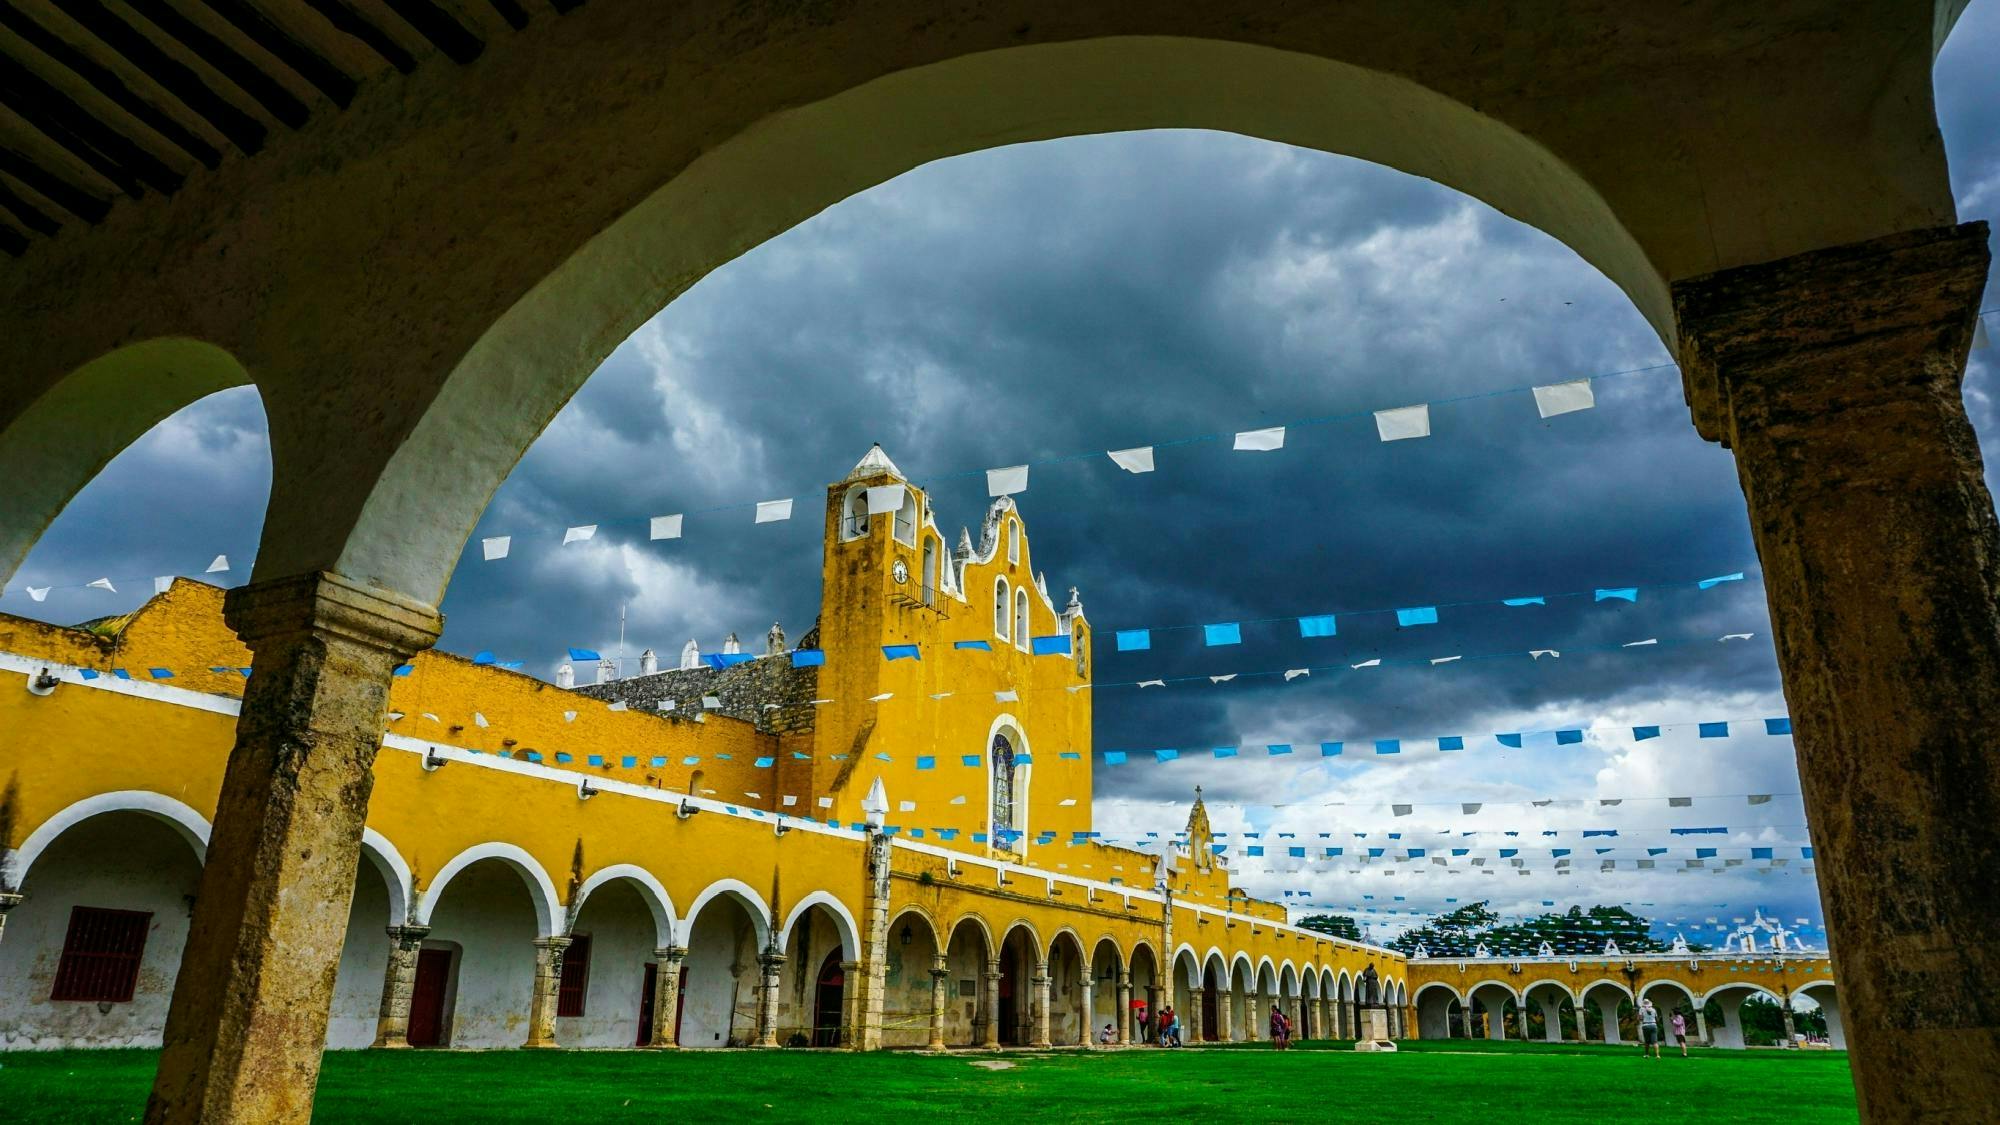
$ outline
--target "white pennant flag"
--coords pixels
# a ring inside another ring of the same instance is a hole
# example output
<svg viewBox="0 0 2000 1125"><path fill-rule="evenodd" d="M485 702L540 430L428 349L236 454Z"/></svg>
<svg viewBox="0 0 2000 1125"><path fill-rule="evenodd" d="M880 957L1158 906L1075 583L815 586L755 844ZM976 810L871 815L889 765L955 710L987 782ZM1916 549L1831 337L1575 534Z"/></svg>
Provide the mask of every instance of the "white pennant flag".
<svg viewBox="0 0 2000 1125"><path fill-rule="evenodd" d="M682 537L683 514L673 514L653 517L649 520L649 538L654 541L661 540L678 539Z"/></svg>
<svg viewBox="0 0 2000 1125"><path fill-rule="evenodd" d="M722 702L718 696L704 694L702 697L702 708L711 710L718 709L722 706Z"/></svg>
<svg viewBox="0 0 2000 1125"><path fill-rule="evenodd" d="M1303 668L1288 669L1284 673L1284 681L1289 682L1301 677L1305 677L1310 675L1310 670Z"/></svg>
<svg viewBox="0 0 2000 1125"><path fill-rule="evenodd" d="M911 812L915 811L917 807L915 801L904 800L898 801L898 812Z"/></svg>
<svg viewBox="0 0 2000 1125"><path fill-rule="evenodd" d="M1749 633L1724 634L1720 639L1721 643L1733 640L1748 640L1752 638L1753 634Z"/></svg>
<svg viewBox="0 0 2000 1125"><path fill-rule="evenodd" d="M571 710L565 710L563 714L565 722L574 722L578 712Z"/></svg>
<svg viewBox="0 0 2000 1125"><path fill-rule="evenodd" d="M1233 448L1238 451L1270 451L1282 449L1284 445L1286 432L1284 427L1273 427L1258 430L1238 432L1235 434Z"/></svg>
<svg viewBox="0 0 2000 1125"><path fill-rule="evenodd" d="M1154 449L1151 445L1107 452L1110 459L1123 470L1135 474L1154 471Z"/></svg>
<svg viewBox="0 0 2000 1125"><path fill-rule="evenodd" d="M1019 698L1018 693L1013 690L994 691L994 697L996 702L1018 702Z"/></svg>
<svg viewBox="0 0 2000 1125"><path fill-rule="evenodd" d="M567 545L573 542L592 540L597 532L598 525L583 525L566 528L563 540L563 545Z"/></svg>
<svg viewBox="0 0 2000 1125"><path fill-rule="evenodd" d="M228 571L230 566L226 555L218 554L207 568L204 573L215 573Z"/></svg>
<svg viewBox="0 0 2000 1125"><path fill-rule="evenodd" d="M963 795L956 796L948 802L950 805L961 806L967 804L967 798Z"/></svg>
<svg viewBox="0 0 2000 1125"><path fill-rule="evenodd" d="M657 706L659 711L664 713L669 712L674 712L677 708L677 700L670 698L664 698L659 701Z"/></svg>
<svg viewBox="0 0 2000 1125"><path fill-rule="evenodd" d="M511 536L500 536L482 539L482 547L483 561L493 561L507 558L511 548Z"/></svg>
<svg viewBox="0 0 2000 1125"><path fill-rule="evenodd" d="M908 487L902 483L869 487L865 490L866 510L870 516L882 514L894 514L902 508Z"/></svg>
<svg viewBox="0 0 2000 1125"><path fill-rule="evenodd" d="M933 700L940 700L951 696L955 693L948 692L933 693L928 696Z"/></svg>
<svg viewBox="0 0 2000 1125"><path fill-rule="evenodd" d="M1626 643L1620 647L1636 647L1654 645L1659 644L1656 637L1647 639Z"/></svg>
<svg viewBox="0 0 2000 1125"><path fill-rule="evenodd" d="M1546 649L1530 650L1531 658L1538 660L1545 655L1556 658L1560 658L1561 654L1558 650Z"/></svg>
<svg viewBox="0 0 2000 1125"><path fill-rule="evenodd" d="M1539 414L1543 418L1594 408L1594 395L1591 382L1588 378L1532 388Z"/></svg>
<svg viewBox="0 0 2000 1125"><path fill-rule="evenodd" d="M784 807L791 807L797 804L797 795L786 794L781 797L781 805Z"/></svg>
<svg viewBox="0 0 2000 1125"><path fill-rule="evenodd" d="M30 586L25 588L31 599L36 602L43 602L46 598L52 587L41 587L39 588Z"/></svg>
<svg viewBox="0 0 2000 1125"><path fill-rule="evenodd" d="M93 581L87 584L87 588L97 588L116 593L116 588L108 577L104 577Z"/></svg>
<svg viewBox="0 0 2000 1125"><path fill-rule="evenodd" d="M816 802L819 808L831 808L833 805L833 799L829 797L819 797Z"/></svg>
<svg viewBox="0 0 2000 1125"><path fill-rule="evenodd" d="M1006 467L986 470L989 496L998 497L1024 492L1028 486L1029 465Z"/></svg>
<svg viewBox="0 0 2000 1125"><path fill-rule="evenodd" d="M489 723L485 716L481 713L475 712L473 717L476 725L483 729L489 727Z"/></svg>
<svg viewBox="0 0 2000 1125"><path fill-rule="evenodd" d="M1427 403L1375 412L1374 416L1380 438L1383 442L1431 436Z"/></svg>
<svg viewBox="0 0 2000 1125"><path fill-rule="evenodd" d="M755 524L790 520L792 512L792 498L757 502Z"/></svg>
<svg viewBox="0 0 2000 1125"><path fill-rule="evenodd" d="M1434 666L1457 661L1462 659L1462 655L1454 655L1445 657L1433 658L1429 662Z"/></svg>
<svg viewBox="0 0 2000 1125"><path fill-rule="evenodd" d="M1162 679L1153 679L1139 682L1137 686L1142 689L1152 687L1164 687L1166 682Z"/></svg>
<svg viewBox="0 0 2000 1125"><path fill-rule="evenodd" d="M867 698L869 702L882 702L892 698L893 692L885 692Z"/></svg>
<svg viewBox="0 0 2000 1125"><path fill-rule="evenodd" d="M153 581L153 585L155 594L165 594L173 583L173 576L156 576Z"/></svg>
<svg viewBox="0 0 2000 1125"><path fill-rule="evenodd" d="M1231 681L1236 678L1237 674L1232 673L1223 675L1213 675L1209 677L1210 681L1217 684Z"/></svg>
<svg viewBox="0 0 2000 1125"><path fill-rule="evenodd" d="M1363 662L1351 665L1351 668L1358 670L1359 669L1379 666L1382 662L1381 658L1374 658Z"/></svg>
<svg viewBox="0 0 2000 1125"><path fill-rule="evenodd" d="M616 712L620 712L628 710L628 704L624 701L618 701L609 704L607 710Z"/></svg>

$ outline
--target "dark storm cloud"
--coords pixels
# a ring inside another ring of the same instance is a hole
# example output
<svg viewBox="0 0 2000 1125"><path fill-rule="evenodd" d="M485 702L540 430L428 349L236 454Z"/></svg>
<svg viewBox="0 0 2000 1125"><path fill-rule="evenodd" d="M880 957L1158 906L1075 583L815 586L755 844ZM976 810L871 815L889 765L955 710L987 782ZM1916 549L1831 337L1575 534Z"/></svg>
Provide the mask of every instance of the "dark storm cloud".
<svg viewBox="0 0 2000 1125"><path fill-rule="evenodd" d="M1096 746L1190 750L1182 763L1098 771L1099 825L1109 831L1175 828L1191 785L1206 784L1221 823L1385 829L1383 802L1795 791L1788 739L1730 740L1731 753L1691 744L1502 751L1480 738L1501 730L1780 715L1784 708L1741 494L1729 454L1694 435L1673 370L1599 381L1597 410L1541 421L1526 393L1444 400L1657 364L1667 353L1617 288L1561 245L1445 188L1357 162L1224 135L1169 132L1085 138L985 152L929 166L835 207L702 281L615 352L500 489L450 587L446 649L495 652L548 676L566 645L614 647L623 604L631 651L650 645L669 659L691 635L712 649L727 630L757 639L774 619L799 636L818 607L820 495L876 440L931 494L946 539L982 519L985 467L1160 442L1157 473L1128 476L1100 456L1035 468L1021 507L1056 601L1075 584L1098 631L1100 681L1341 667L1288 684L1273 676L1096 695ZM32 583L199 567L217 550L247 564L268 483L268 456L252 391L209 399L133 448L66 513L20 576ZM2000 44L2000 6L1975 4L1939 60L1937 90L1963 215L2000 212L2000 77L1983 64ZM1113 653L1110 631L1690 581L1741 570L1751 577L1710 590L1646 590L1637 604L1558 601L1545 608L1447 608L1439 625L1399 630L1387 615L1342 618L1339 637L1301 642L1285 620L1245 625L1244 645L1205 649L1194 632L1162 633L1149 653ZM1567 892L1545 873L1503 888L1516 896L1768 901L1790 914L1818 914L1809 879L1619 880ZM1210 747L1464 734L1465 756L1206 759ZM30 607L15 586L4 608L70 621L131 607L96 592L61 591ZM1381 444L1366 411L1433 402L1431 439ZM1993 351L1974 355L1967 396L1983 437L1994 433ZM1278 453L1232 453L1227 432L1303 420ZM748 504L787 495L800 501L792 523L753 526ZM646 543L644 518L688 512L683 541ZM1297 875L1327 897L1355 896L1372 877ZM1370 657L1411 660L1463 654L1453 665L1345 670ZM1732 824L1797 822L1796 802L1760 821L1739 807L1716 811ZM513 558L481 563L478 537L513 534ZM602 523L593 544L558 547L564 525ZM1533 648L1564 649L1561 659L1470 659ZM1650 637L1687 644L1585 652ZM1412 899L1440 888L1405 872Z"/></svg>

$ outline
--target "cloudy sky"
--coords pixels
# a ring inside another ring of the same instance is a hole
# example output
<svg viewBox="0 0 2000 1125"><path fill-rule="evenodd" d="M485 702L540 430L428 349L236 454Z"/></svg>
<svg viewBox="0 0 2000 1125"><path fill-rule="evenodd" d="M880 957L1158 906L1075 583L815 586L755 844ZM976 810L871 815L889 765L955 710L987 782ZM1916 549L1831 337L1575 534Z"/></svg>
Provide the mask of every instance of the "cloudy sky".
<svg viewBox="0 0 2000 1125"><path fill-rule="evenodd" d="M1637 744L1617 728L1785 715L1758 570L1730 455L1694 435L1673 369L1598 380L1596 410L1541 421L1525 392L1448 400L1665 363L1666 351L1616 288L1557 242L1447 188L1354 160L1210 132L1160 132L1084 138L990 151L925 167L849 200L715 273L653 319L607 361L523 460L490 509L447 595L447 651L489 650L547 676L566 645L614 649L622 604L632 651L810 625L819 597L818 519L754 526L742 504L789 494L812 505L875 440L930 492L948 536L982 517L986 467L1332 417L1291 431L1282 452L1233 453L1225 439L1159 449L1157 473L1128 476L1099 456L1035 468L1021 506L1053 592L1077 585L1101 639L1100 682L1322 668L1289 684L1275 676L1098 693L1097 749L1183 748L1184 760L1098 769L1097 820L1108 836L1179 828L1193 785L1203 785L1218 829L1297 832L1305 845L1525 847L1526 876L1412 862L1354 866L1240 859L1241 878L1257 893L1386 910L1426 910L1486 897L1504 912L1538 912L1542 902L1626 902L1664 920L1743 916L1755 905L1819 921L1814 882L1798 871L1600 872L1577 829L1618 828L1623 847L1666 846L1670 827L1728 825L1733 845L1807 843L1790 740L1743 721L1730 739L1697 740L1691 725ZM218 552L248 571L268 490L268 448L254 391L219 394L176 415L118 459L62 516L0 600L0 610L69 623L133 607L151 586L141 578L114 595L72 587L102 574L196 573ZM1939 62L1936 87L1962 216L2000 218L2000 70L2000 2L1969 11ZM1343 618L1338 638L1300 642L1285 622L1245 625L1242 646L1207 650L1190 630L1158 635L1150 652L1112 653L1109 631L1656 585L1632 603L1553 598L1546 608L1447 607L1437 625L1398 630L1391 614ZM1434 402L1429 440L1380 443L1367 411ZM1993 352L1975 353L1967 397L1985 441L1997 434ZM650 545L627 519L690 511L684 540ZM1556 747L1548 734L1504 750L1491 733L1596 726L1582 745ZM1584 871L1556 874L1542 831L1554 828ZM514 535L506 562L479 562L478 536ZM557 547L564 525L606 523L597 542ZM1455 654L1453 664L1345 669L1372 658L1423 661ZM1741 571L1747 579L1701 591L1695 580ZM1439 754L1438 735L1465 736L1464 753ZM1339 760L1309 751L1326 739L1349 744ZM1386 737L1410 740L1396 757L1369 750ZM59 587L38 605L22 593L28 584ZM1266 758L1266 743L1298 744L1291 758ZM1218 762L1209 748L1241 745L1244 756Z"/></svg>

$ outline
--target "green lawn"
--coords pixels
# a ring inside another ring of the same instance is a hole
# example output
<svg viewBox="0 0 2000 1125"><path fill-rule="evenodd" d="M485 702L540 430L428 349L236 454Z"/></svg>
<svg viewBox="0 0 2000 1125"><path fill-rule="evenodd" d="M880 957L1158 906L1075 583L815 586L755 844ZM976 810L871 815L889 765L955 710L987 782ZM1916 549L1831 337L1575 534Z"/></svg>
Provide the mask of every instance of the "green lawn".
<svg viewBox="0 0 2000 1125"><path fill-rule="evenodd" d="M986 1070L973 1064L994 1055L812 1052L347 1052L328 1055L322 1075L316 1121L372 1123L685 1121L985 1120L1016 1123L1127 1121L1335 1121L1361 1123L1504 1121L1549 1125L1618 1122L1767 1122L1777 1117L1823 1124L1857 1120L1846 1055L1834 1052L1698 1051L1690 1059L1641 1060L1635 1048L1506 1044L1459 1041L1406 1042L1397 1055L1358 1055L1339 1045L1312 1043L1282 1055L1265 1046L1086 1053L1004 1054L1009 1070ZM0 1054L0 1118L12 1123L137 1121L157 1056L142 1050Z"/></svg>

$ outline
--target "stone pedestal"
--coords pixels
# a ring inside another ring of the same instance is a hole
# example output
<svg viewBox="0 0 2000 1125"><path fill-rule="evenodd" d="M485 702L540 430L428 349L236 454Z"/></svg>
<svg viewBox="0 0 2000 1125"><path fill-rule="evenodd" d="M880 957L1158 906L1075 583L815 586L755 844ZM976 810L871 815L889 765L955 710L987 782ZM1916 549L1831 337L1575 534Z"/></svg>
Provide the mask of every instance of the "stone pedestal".
<svg viewBox="0 0 2000 1125"><path fill-rule="evenodd" d="M443 621L431 606L335 573L315 573L232 589L224 599L224 618L254 654L180 965L146 1118L149 1122L304 1121L310 1116L338 964L361 858L361 840L393 671L407 656L434 643Z"/></svg>
<svg viewBox="0 0 2000 1125"><path fill-rule="evenodd" d="M1389 1013L1385 1008L1362 1008L1359 1013L1360 1019L1360 1033L1353 1050L1365 1052L1394 1052L1398 1049L1390 1036Z"/></svg>

